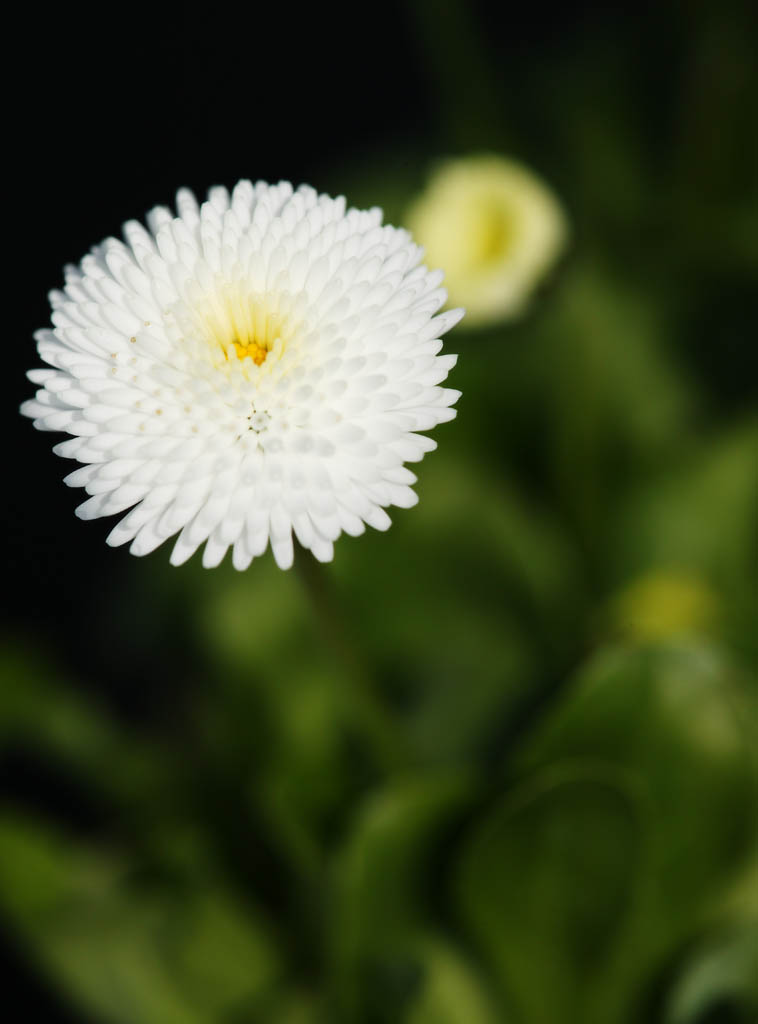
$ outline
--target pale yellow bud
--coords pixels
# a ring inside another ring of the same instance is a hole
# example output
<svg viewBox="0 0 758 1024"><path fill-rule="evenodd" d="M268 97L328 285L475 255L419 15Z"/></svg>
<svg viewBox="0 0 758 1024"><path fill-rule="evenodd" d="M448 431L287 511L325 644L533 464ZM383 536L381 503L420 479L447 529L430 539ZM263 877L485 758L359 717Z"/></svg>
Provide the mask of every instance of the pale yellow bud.
<svg viewBox="0 0 758 1024"><path fill-rule="evenodd" d="M565 245L568 232L566 217L556 197L531 171L516 162L494 155L482 155L453 160L442 165L432 178L426 190L412 205L407 215L407 224L414 237L426 249L426 260L429 265L444 267L450 306L465 306L468 324L485 324L512 317L522 311L535 287L554 263Z"/></svg>

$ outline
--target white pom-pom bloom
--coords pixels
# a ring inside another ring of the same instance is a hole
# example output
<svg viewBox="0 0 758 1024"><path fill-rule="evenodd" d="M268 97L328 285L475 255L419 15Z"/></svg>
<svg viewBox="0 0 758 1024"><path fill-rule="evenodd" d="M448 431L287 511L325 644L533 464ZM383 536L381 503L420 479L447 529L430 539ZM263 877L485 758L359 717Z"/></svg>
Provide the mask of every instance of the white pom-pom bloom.
<svg viewBox="0 0 758 1024"><path fill-rule="evenodd" d="M367 524L381 531L391 525L386 506L412 507L416 477L403 463L419 461L436 444L421 432L453 418L459 392L441 387L456 357L442 354L440 336L459 320L462 310L434 316L446 299L441 272L429 272L407 231L381 225L381 210L346 210L344 199L317 194L312 188L241 181L232 192L215 187L201 206L187 189L177 194L177 216L162 206L150 211L147 229L133 220L124 226L124 242L110 238L65 273L65 289L51 293L53 327L36 334L40 357L53 369L33 370L28 376L41 389L21 409L39 429L73 434L53 449L84 464L65 479L91 496L76 511L83 520L127 512L107 537L111 546L131 542L131 552L142 556L178 533L170 561L180 565L204 543L203 565L216 566L231 546L234 567L244 569L270 545L280 568L293 562L293 535L320 560L330 560L339 534L360 535Z"/></svg>

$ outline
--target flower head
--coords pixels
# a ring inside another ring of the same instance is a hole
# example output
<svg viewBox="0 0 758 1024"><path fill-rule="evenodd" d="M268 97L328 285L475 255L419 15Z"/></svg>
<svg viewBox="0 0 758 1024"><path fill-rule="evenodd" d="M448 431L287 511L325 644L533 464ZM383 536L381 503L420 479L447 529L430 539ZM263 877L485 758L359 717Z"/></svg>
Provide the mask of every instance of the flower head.
<svg viewBox="0 0 758 1024"><path fill-rule="evenodd" d="M410 209L407 220L414 236L425 247L427 262L444 267L451 302L466 305L468 324L494 322L517 314L523 310L534 288L561 252L567 236L566 220L559 203L546 186L528 169L510 160L495 156L474 156L448 162L439 169L427 188Z"/></svg>
<svg viewBox="0 0 758 1024"><path fill-rule="evenodd" d="M453 418L459 392L440 387L457 357L440 354L440 336L459 320L462 310L434 316L446 299L441 272L429 272L407 231L381 225L381 210L346 210L344 199L317 194L311 187L241 181L232 192L215 187L201 206L187 189L177 194L177 214L158 206L147 216L148 229L133 220L124 225L124 243L110 237L65 274L64 290L51 293L53 327L36 333L39 355L52 369L31 370L29 377L40 389L21 409L41 429L72 434L53 450L84 464L65 479L91 495L76 511L82 520L128 512L114 527L107 541L143 556L177 533L170 561L180 565L204 543L203 565L216 566L231 546L233 565L242 570L270 544L278 565L286 569L293 562L293 535L320 560L331 560L336 537L391 525L385 506L412 507L416 477L403 463L419 461L436 443L420 432Z"/></svg>

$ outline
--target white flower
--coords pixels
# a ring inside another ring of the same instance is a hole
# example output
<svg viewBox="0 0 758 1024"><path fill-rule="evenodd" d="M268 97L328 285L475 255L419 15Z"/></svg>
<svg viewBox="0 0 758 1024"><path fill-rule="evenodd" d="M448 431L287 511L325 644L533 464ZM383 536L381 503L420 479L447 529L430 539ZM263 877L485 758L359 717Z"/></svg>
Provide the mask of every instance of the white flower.
<svg viewBox="0 0 758 1024"><path fill-rule="evenodd" d="M381 210L345 210L345 200L317 194L311 187L241 181L232 192L215 187L201 206L187 189L177 193L177 214L158 206L148 216L149 231L133 220L124 225L124 243L110 237L65 274L65 289L51 293L53 327L36 334L40 357L53 368L30 371L29 378L41 388L21 409L41 429L72 434L53 450L84 464L65 479L92 496L76 510L83 520L129 511L110 532L108 544L130 543L133 554L144 555L178 532L170 561L180 565L204 542L203 565L216 566L231 546L234 567L244 569L270 545L280 568L293 562L293 535L321 561L331 560L336 537L390 526L385 507L415 505L415 476L403 463L418 461L437 444L420 432L453 418L459 392L440 387L457 357L440 354L440 336L460 319L461 310L434 316L446 299L441 272L430 272L420 261L423 254L406 231L381 225Z"/></svg>
<svg viewBox="0 0 758 1024"><path fill-rule="evenodd" d="M444 267L451 302L465 305L468 325L489 323L518 315L525 307L534 289L559 256L567 240L568 226L561 206L548 187L526 167L502 157L485 155L467 157L442 164L427 188L409 210L407 222L416 239L425 247L427 262Z"/></svg>

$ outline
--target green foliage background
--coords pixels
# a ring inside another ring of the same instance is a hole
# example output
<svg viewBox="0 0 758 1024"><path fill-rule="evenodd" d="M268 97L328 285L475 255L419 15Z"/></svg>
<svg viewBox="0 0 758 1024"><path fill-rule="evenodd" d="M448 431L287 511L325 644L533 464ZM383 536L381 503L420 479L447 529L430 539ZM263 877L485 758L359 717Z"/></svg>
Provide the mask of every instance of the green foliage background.
<svg viewBox="0 0 758 1024"><path fill-rule="evenodd" d="M634 1024L732 1024L758 1020L758 744L758 396L755 304L758 269L755 35L748 5L672 5L643 59L631 40L586 31L581 46L557 47L548 62L519 69L519 95L504 95L485 30L464 7L409 6L409 21L447 121L437 152L385 146L350 166L327 168L321 188L345 192L354 205L383 205L389 221L399 223L437 157L498 150L529 163L553 185L572 219L572 249L523 319L474 332L460 325L446 343L461 356L450 382L463 392L457 421L436 431L440 449L421 464L418 508L396 512L390 534L341 539L325 575L278 571L269 555L240 576L229 567L170 569L165 552L123 566L118 591L107 589L86 613L114 659L175 661L149 715L122 714L91 679L64 678L45 637L7 637L0 663L0 751L20 751L89 810L85 826L13 798L0 807L0 915L37 975L80 1020L110 1024L341 1024ZM682 623L663 608L653 637L627 612L636 583L673 578L707 596L708 614ZM665 112L646 122L657 89Z"/></svg>

